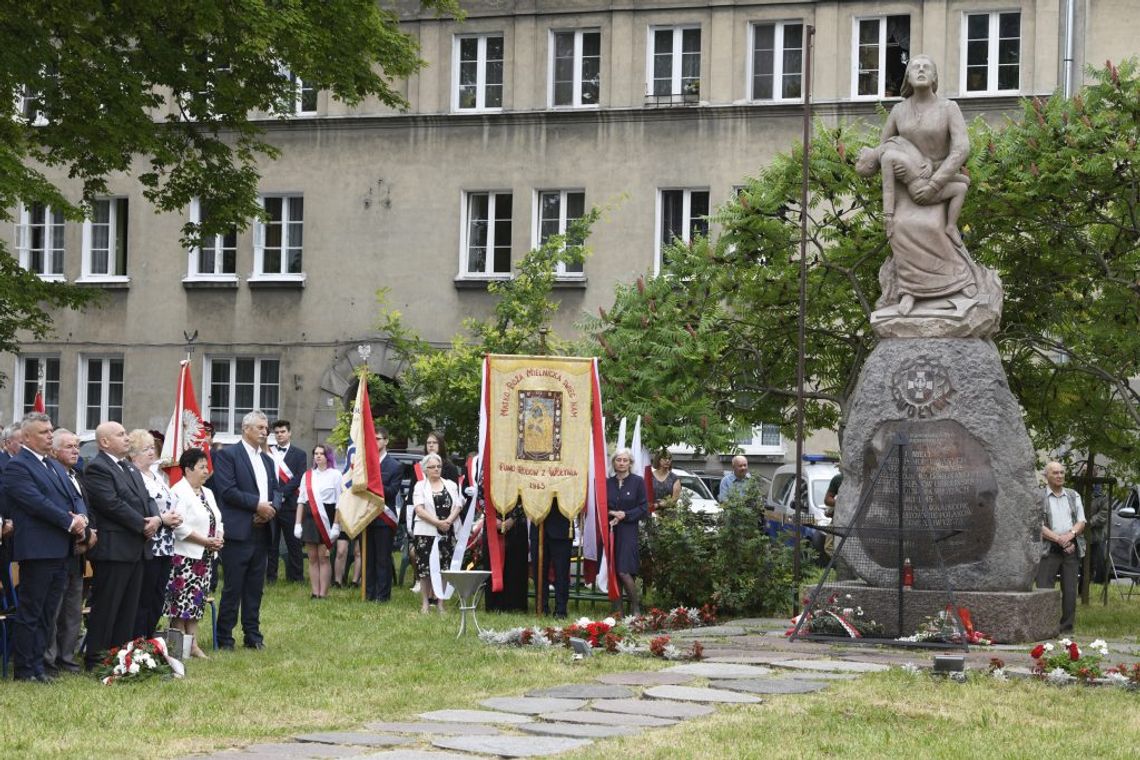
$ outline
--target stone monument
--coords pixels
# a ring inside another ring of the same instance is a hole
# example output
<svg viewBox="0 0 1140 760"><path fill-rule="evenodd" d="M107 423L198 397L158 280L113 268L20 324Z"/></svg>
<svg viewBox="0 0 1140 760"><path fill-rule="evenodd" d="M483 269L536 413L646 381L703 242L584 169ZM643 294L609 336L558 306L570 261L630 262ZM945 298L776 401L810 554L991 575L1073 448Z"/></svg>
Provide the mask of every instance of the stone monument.
<svg viewBox="0 0 1140 760"><path fill-rule="evenodd" d="M863 516L842 547L842 558L859 576L858 591L843 587L893 635L912 634L922 618L945 609L948 583L959 605L969 607L976 627L1005 641L1043 638L1057 633L1059 614L1057 592L1031 590L1041 549L1041 517L1032 446L991 337L999 330L1003 293L998 274L973 262L957 230L957 215L970 180L960 172L970 150L966 126L957 104L937 95L937 70L931 58L917 55L908 63L902 101L891 109L879 147L865 149L856 165L861 174L883 173L885 226L892 254L879 270L882 294L870 321L880 341L864 365L854 393L842 443L844 481L836 507L836 526L851 526L861 498L869 500ZM923 533L905 533L905 549L914 569L914 589L906 599L905 630L898 631L899 541L898 461L888 462L873 492L869 481L893 450L898 433L905 436L909 461L903 480L906 525L927 527Z"/></svg>

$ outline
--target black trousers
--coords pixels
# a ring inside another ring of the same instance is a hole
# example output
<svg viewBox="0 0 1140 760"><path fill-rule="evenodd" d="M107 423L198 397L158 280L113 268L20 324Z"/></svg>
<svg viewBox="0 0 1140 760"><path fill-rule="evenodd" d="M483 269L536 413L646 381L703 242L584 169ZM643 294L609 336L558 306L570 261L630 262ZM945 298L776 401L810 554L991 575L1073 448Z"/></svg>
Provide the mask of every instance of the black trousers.
<svg viewBox="0 0 1140 760"><path fill-rule="evenodd" d="M392 557L394 536L394 530L379 518L368 525L364 534L366 554L362 577L365 584L365 597L371 601L388 601L391 596L392 582L395 568Z"/></svg>
<svg viewBox="0 0 1140 760"><path fill-rule="evenodd" d="M296 516L296 504L291 508L284 507L278 511L274 520L268 525L269 539L266 574L266 580L274 582L278 579L279 567L280 545L283 539L286 548L285 561L285 577L288 582L302 582L304 578L304 553L302 543L293 533Z"/></svg>
<svg viewBox="0 0 1140 760"><path fill-rule="evenodd" d="M85 660L89 668L98 663L103 652L109 648L122 645L132 639L143 579L142 559L133 562L103 561L93 562L91 609L89 616Z"/></svg>
<svg viewBox="0 0 1140 760"><path fill-rule="evenodd" d="M260 628L260 607L264 589L268 526L254 526L250 539L244 541L226 540L220 552L220 556L224 578L217 622L218 626L217 642L218 646L234 646L233 629L240 618L245 646L251 646L263 642L263 637Z"/></svg>
<svg viewBox="0 0 1140 760"><path fill-rule="evenodd" d="M536 591L541 589L544 597L545 613L550 614L552 601L547 591L547 579L549 575L549 568L553 567L554 577L553 614L557 617L567 617L567 612L570 583L570 564L572 548L572 539L551 538L547 536L544 541L543 566L539 569L536 555L533 565L537 568L535 580Z"/></svg>
<svg viewBox="0 0 1140 760"><path fill-rule="evenodd" d="M1058 551L1051 551L1040 560L1036 582L1038 588L1054 588L1056 575L1060 569L1062 598L1062 615L1060 623L1060 633L1071 633L1075 622L1076 602L1078 587L1078 571L1080 560L1076 551L1067 555Z"/></svg>
<svg viewBox="0 0 1140 760"><path fill-rule="evenodd" d="M53 559L21 560L20 565L19 603L13 621L13 631L12 640L16 679L27 678L44 673L44 656L49 636L54 626L54 619L66 582L67 573L66 558Z"/></svg>
<svg viewBox="0 0 1140 760"><path fill-rule="evenodd" d="M143 576L139 599L138 611L136 615L133 637L153 638L163 612L166 592L172 564L172 557L165 556L143 560Z"/></svg>

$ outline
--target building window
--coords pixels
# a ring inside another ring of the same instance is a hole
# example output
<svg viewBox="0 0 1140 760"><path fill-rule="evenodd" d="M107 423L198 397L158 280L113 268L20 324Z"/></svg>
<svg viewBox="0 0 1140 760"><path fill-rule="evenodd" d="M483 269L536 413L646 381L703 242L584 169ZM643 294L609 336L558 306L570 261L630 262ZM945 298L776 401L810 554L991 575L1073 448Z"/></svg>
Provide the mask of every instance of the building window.
<svg viewBox="0 0 1140 760"><path fill-rule="evenodd" d="M797 21L756 24L752 25L751 90L750 96L752 100L794 100L802 98L803 56L803 24Z"/></svg>
<svg viewBox="0 0 1140 760"><path fill-rule="evenodd" d="M466 208L465 239L463 244L464 258L464 275L471 277L492 277L509 275L511 271L512 215L513 200L511 192L469 192L466 197Z"/></svg>
<svg viewBox="0 0 1140 760"><path fill-rule="evenodd" d="M1020 12L996 12L994 13L966 14L964 18L964 67L962 88L963 92L980 94L1017 91L1020 87Z"/></svg>
<svg viewBox="0 0 1140 760"><path fill-rule="evenodd" d="M123 414L124 363L122 357L80 357L80 381L79 418L82 422L80 432L94 431L100 423L107 421L122 422Z"/></svg>
<svg viewBox="0 0 1140 760"><path fill-rule="evenodd" d="M600 31L553 31L551 50L551 105L555 107L572 107L595 106L599 103L600 85Z"/></svg>
<svg viewBox="0 0 1140 760"><path fill-rule="evenodd" d="M662 265L668 261L664 257L665 249L676 240L688 244L695 235L708 236L709 190L687 189L666 189L659 191L659 234L657 238L656 272L660 271Z"/></svg>
<svg viewBox="0 0 1140 760"><path fill-rule="evenodd" d="M273 358L235 357L210 357L206 363L206 376L204 386L208 388L207 415L219 434L241 434L241 421L248 412L259 409L271 420L278 416L280 401L279 359Z"/></svg>
<svg viewBox="0 0 1140 760"><path fill-rule="evenodd" d="M736 442L737 446L744 454L757 455L783 453L783 442L779 425L768 423L762 423L745 432Z"/></svg>
<svg viewBox="0 0 1140 760"><path fill-rule="evenodd" d="M289 77L294 89L294 103L293 112L298 115L303 114L315 114L317 111L317 89L294 74L290 73Z"/></svg>
<svg viewBox="0 0 1140 760"><path fill-rule="evenodd" d="M82 278L101 279L126 279L127 273L128 238L128 198L95 199L92 203L91 215L83 225Z"/></svg>
<svg viewBox="0 0 1140 760"><path fill-rule="evenodd" d="M63 279L64 242L65 222L63 212L40 203L34 203L29 205L21 205L17 230L16 244L20 265L24 268L37 274L44 279Z"/></svg>
<svg viewBox="0 0 1140 760"><path fill-rule="evenodd" d="M905 76L906 64L910 56L910 18L907 14L874 18L856 19L856 27L854 59L855 63L854 97L899 97Z"/></svg>
<svg viewBox="0 0 1140 760"><path fill-rule="evenodd" d="M255 232L255 260L253 277L264 279L294 279L303 276L302 260L303 246L303 195L263 195L261 201L266 217L257 221Z"/></svg>
<svg viewBox="0 0 1140 760"><path fill-rule="evenodd" d="M36 394L40 387L40 373L43 372L43 384L45 411L58 427L60 418L60 359L56 357L34 356L20 357L18 364L18 376L15 385L16 397L14 407L18 417L32 411Z"/></svg>
<svg viewBox="0 0 1140 760"><path fill-rule="evenodd" d="M554 235L565 235L568 226L584 215L584 192L576 190L556 190L552 191L539 191L537 201L537 235L536 246L543 245ZM582 262L568 265L563 262L559 262L556 275L563 277L580 277L583 273L583 266Z"/></svg>
<svg viewBox="0 0 1140 760"><path fill-rule="evenodd" d="M454 60L455 99L453 105L454 110L486 110L502 108L503 101L504 39L501 34L456 36Z"/></svg>
<svg viewBox="0 0 1140 760"><path fill-rule="evenodd" d="M188 278L217 279L236 279L236 244L237 232L235 228L224 233L202 235L200 247L192 247L189 251ZM197 225L202 224L208 217L208 212L204 210L198 198L191 200L190 211L190 222Z"/></svg>
<svg viewBox="0 0 1140 760"><path fill-rule="evenodd" d="M700 81L701 31L699 27L661 27L649 29L651 42L649 48L648 93L653 99L694 100L699 99Z"/></svg>

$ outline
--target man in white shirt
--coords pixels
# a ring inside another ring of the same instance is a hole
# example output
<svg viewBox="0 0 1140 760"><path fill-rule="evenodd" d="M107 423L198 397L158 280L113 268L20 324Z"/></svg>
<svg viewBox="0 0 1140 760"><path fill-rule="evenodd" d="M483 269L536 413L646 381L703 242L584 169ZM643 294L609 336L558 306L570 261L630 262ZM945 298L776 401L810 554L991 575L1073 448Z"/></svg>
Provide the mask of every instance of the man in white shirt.
<svg viewBox="0 0 1140 760"><path fill-rule="evenodd" d="M1081 498L1075 491L1064 487L1064 470L1060 462L1052 461L1045 466L1044 473L1047 485L1042 496L1043 522L1041 534L1044 544L1043 553L1038 569L1037 588L1053 588L1058 569L1061 575L1062 602L1061 633L1071 633L1074 627L1079 562L1084 553L1084 539L1082 535L1086 525Z"/></svg>

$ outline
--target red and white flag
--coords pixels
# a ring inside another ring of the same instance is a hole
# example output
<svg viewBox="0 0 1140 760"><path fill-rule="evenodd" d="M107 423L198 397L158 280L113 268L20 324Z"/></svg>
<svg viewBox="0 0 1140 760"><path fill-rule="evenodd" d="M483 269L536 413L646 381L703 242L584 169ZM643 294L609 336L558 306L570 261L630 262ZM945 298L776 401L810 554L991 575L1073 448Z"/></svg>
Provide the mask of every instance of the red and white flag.
<svg viewBox="0 0 1140 760"><path fill-rule="evenodd" d="M188 358L181 362L181 366L173 413L166 430L160 460L161 466L166 470L170 484L174 485L183 477L178 462L183 452L191 448L199 448L205 452L208 465L212 473L212 461L208 438L201 416L200 408L196 398L190 371L190 362Z"/></svg>
<svg viewBox="0 0 1140 760"><path fill-rule="evenodd" d="M42 413L46 413L46 408L42 391L38 389L35 396L32 407L32 411Z"/></svg>

